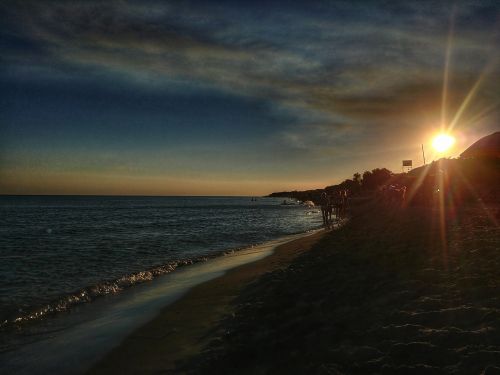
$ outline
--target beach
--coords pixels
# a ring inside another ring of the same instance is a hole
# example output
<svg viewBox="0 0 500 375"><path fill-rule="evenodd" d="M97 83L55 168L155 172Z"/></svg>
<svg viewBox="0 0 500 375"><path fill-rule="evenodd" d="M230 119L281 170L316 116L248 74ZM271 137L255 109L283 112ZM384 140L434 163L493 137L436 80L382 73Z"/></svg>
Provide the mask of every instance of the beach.
<svg viewBox="0 0 500 375"><path fill-rule="evenodd" d="M92 373L225 373L254 374L283 373L354 374L496 374L500 372L500 243L499 227L494 216L498 208L479 204L462 207L460 211L446 210L443 228L438 210L417 207L402 209L367 203L355 209L349 223L337 230L305 238L285 245L272 256L234 270L222 277L197 287L176 304L166 309L154 320L137 331L93 369Z"/></svg>
<svg viewBox="0 0 500 375"><path fill-rule="evenodd" d="M393 208L372 202L356 209L351 220L345 227L327 234L310 251L295 259L286 270L267 274L251 286L239 297L236 311L222 323L225 335L213 340L210 346L187 367L193 373L263 374L280 373L335 374L500 374L500 230L495 217L499 207L480 204L461 207L459 211L448 209L441 215L439 210L421 207Z"/></svg>
<svg viewBox="0 0 500 375"><path fill-rule="evenodd" d="M352 201L348 219L333 229L293 235L183 268L149 284L144 284L114 297L97 301L84 308L94 310L95 318L64 331L52 339L35 344L19 354L18 369L43 373L44 369L55 368L67 373L86 371L91 374L185 373L190 374L273 374L277 373L320 374L500 374L500 228L498 222L499 205L479 203L444 208L404 207L379 203L374 199L357 198ZM48 363L35 367L36 358Z"/></svg>
<svg viewBox="0 0 500 375"><path fill-rule="evenodd" d="M219 324L228 316L232 315L237 307L235 301L244 289L264 275L284 270L294 259L310 249L326 232L320 231L277 246L272 254L260 260L240 266L213 280L208 281L193 288L179 300L163 309L159 315L127 337L121 344L89 371L90 374L131 373L164 373L185 371L184 366L189 365L189 360L199 354L216 337L223 335L223 326Z"/></svg>
<svg viewBox="0 0 500 375"><path fill-rule="evenodd" d="M101 1L11 0L0 2L2 35L0 143L0 375L167 374L333 374L457 374L500 375L500 0L399 1L209 1L121 0Z"/></svg>

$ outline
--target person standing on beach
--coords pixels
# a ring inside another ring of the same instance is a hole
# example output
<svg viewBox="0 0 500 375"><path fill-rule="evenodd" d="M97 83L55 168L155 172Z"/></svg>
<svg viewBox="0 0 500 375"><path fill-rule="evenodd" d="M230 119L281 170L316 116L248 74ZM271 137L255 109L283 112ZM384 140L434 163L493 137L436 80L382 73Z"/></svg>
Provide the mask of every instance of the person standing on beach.
<svg viewBox="0 0 500 375"><path fill-rule="evenodd" d="M334 207L334 197L330 195L328 195L327 198L328 199L327 218L328 223L331 227L332 223L332 218Z"/></svg>
<svg viewBox="0 0 500 375"><path fill-rule="evenodd" d="M347 198L348 194L347 193L347 189L345 189L340 191L340 195L339 199L340 203L340 218L345 218L347 209Z"/></svg>
<svg viewBox="0 0 500 375"><path fill-rule="evenodd" d="M322 214L323 224L326 228L327 227L329 223L328 217L329 201L328 197L325 191L321 195L320 202L321 210Z"/></svg>
<svg viewBox="0 0 500 375"><path fill-rule="evenodd" d="M335 202L335 215L338 221L344 218L346 209L347 194L347 190L339 190L336 197Z"/></svg>

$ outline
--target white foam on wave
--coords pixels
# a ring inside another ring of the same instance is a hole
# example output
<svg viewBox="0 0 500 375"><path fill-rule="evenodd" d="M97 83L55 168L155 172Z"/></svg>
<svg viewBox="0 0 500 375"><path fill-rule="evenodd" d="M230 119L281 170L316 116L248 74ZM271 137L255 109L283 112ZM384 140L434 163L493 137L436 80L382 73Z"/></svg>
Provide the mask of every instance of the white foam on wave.
<svg viewBox="0 0 500 375"><path fill-rule="evenodd" d="M116 294L121 292L132 286L153 280L159 276L163 276L185 266L207 261L222 256L245 255L248 251L258 249L257 251L262 251L262 249L281 243L283 239L278 239L240 249L233 249L221 252L189 259L177 260L145 270L124 275L114 280L106 280L94 285L88 286L69 294L62 296L58 299L46 304L32 308L11 317L0 322L0 329L5 330L11 328L19 330L24 324L43 319L50 315L61 312L67 311L84 303L93 302L97 298L112 294ZM305 234L303 233L282 237L285 239L299 237ZM319 229L312 229L304 233L315 233Z"/></svg>
<svg viewBox="0 0 500 375"><path fill-rule="evenodd" d="M172 262L146 270L125 275L113 281L104 281L95 285L86 287L62 297L52 302L36 308L32 309L28 313L23 313L10 319L0 322L0 328L5 329L13 325L18 325L37 320L42 319L48 315L68 310L79 304L93 301L99 297L120 292L129 287L145 282L150 281L159 276L164 275L173 271L180 267L207 260L207 257L201 257L194 260L190 259Z"/></svg>

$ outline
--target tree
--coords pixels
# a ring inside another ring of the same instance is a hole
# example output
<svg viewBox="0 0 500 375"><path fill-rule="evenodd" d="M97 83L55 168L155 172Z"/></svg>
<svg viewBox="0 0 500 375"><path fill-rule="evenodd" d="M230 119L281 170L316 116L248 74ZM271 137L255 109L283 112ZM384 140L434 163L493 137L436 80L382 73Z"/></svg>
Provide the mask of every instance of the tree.
<svg viewBox="0 0 500 375"><path fill-rule="evenodd" d="M377 168L370 171L366 171L363 173L362 186L363 190L368 191L373 191L382 185L392 176L392 172L385 168L379 169L381 168Z"/></svg>
<svg viewBox="0 0 500 375"><path fill-rule="evenodd" d="M353 180L352 178L353 184L352 193L355 194L359 193L359 192L361 189L362 178L360 173L358 172L357 172L353 174Z"/></svg>

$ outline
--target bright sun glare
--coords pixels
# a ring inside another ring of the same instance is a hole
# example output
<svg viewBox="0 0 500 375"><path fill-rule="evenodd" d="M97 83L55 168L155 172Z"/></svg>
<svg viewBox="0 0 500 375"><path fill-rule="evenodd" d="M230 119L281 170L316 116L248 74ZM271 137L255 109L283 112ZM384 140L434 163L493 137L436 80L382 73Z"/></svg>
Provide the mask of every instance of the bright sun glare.
<svg viewBox="0 0 500 375"><path fill-rule="evenodd" d="M446 134L438 134L433 140L432 145L436 151L441 152L445 152L451 148L455 142L455 138L453 136Z"/></svg>

